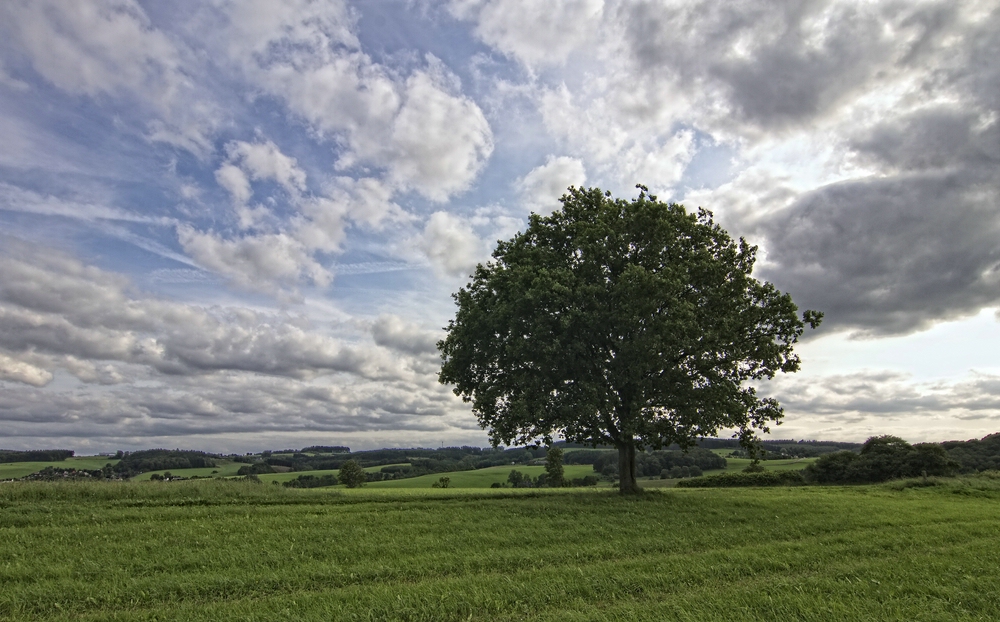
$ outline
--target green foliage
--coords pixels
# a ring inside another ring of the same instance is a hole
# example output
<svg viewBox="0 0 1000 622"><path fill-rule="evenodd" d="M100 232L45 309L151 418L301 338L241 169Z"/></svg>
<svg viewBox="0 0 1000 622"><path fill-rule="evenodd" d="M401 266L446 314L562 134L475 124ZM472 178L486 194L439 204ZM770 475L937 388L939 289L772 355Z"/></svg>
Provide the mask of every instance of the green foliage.
<svg viewBox="0 0 1000 622"><path fill-rule="evenodd" d="M112 465L106 464L102 469L79 469L75 467L67 466L57 466L49 465L32 474L25 475L22 479L32 481L41 481L76 480L84 479L93 480L118 479L118 474L114 472Z"/></svg>
<svg viewBox="0 0 1000 622"><path fill-rule="evenodd" d="M30 450L26 451L4 450L0 450L0 463L31 462L43 462L62 461L74 456L74 451L68 450L53 449L51 450Z"/></svg>
<svg viewBox="0 0 1000 622"><path fill-rule="evenodd" d="M545 469L547 476L547 484L551 487L560 487L566 484L565 480L563 464L563 450L557 447L551 447L547 450L546 457Z"/></svg>
<svg viewBox="0 0 1000 622"><path fill-rule="evenodd" d="M444 489L449 487L451 482L450 477L442 476L435 482L432 485L433 488L440 488Z"/></svg>
<svg viewBox="0 0 1000 622"><path fill-rule="evenodd" d="M489 489L494 483L510 488L508 477L512 469L510 465L504 467L494 467L464 471L455 471L444 474L450 477L450 489ZM429 474L418 477L397 479L384 479L380 481L369 481L367 489L416 489L425 490L433 486L434 481L438 480L441 474ZM570 480L582 478L593 473L589 467L585 465L564 466L565 477ZM524 478L530 478L534 484L539 476L544 476L544 466L517 466L517 469ZM261 476L266 478L276 476Z"/></svg>
<svg viewBox="0 0 1000 622"><path fill-rule="evenodd" d="M122 454L124 455L114 467L115 471L127 477L133 476L143 472L170 469L181 469L214 467L217 465L215 461L219 456L198 451L180 450L151 449Z"/></svg>
<svg viewBox="0 0 1000 622"><path fill-rule="evenodd" d="M270 465L264 462L256 462L251 464L242 466L237 470L237 475L241 476L252 475L266 474L275 472L274 468Z"/></svg>
<svg viewBox="0 0 1000 622"><path fill-rule="evenodd" d="M307 475L301 475L292 480L282 482L282 486L290 488L315 488L333 486L338 484L338 478L332 474L326 474L318 476L306 474Z"/></svg>
<svg viewBox="0 0 1000 622"><path fill-rule="evenodd" d="M724 488L747 487L784 486L804 485L805 481L800 471L779 471L762 470L758 471L729 472L713 475L681 480L675 484L679 487L694 488Z"/></svg>
<svg viewBox="0 0 1000 622"><path fill-rule="evenodd" d="M664 470L670 471L677 467L687 467L689 472L693 467L701 471L723 469L727 467L727 459L711 451L700 448L692 448L686 452L678 450L665 450L639 453L636 457L636 472L639 477L654 477L658 475ZM596 451L592 462L594 471L609 477L618 477L618 457L616 452L602 451ZM585 453L581 451L575 451L568 455L567 462L580 463L579 460L590 460L591 456L576 457L576 453Z"/></svg>
<svg viewBox="0 0 1000 622"><path fill-rule="evenodd" d="M391 466L390 470L382 470L369 476L369 481L418 477L422 475L513 464L525 464L535 456L530 448L498 449L487 449L463 446L432 449L420 448L398 449L382 449L349 453L317 452L312 455L290 450L286 453L273 452L263 460L269 465L284 467L294 471L339 470L347 460L353 460L365 468L377 466ZM349 448L313 446L305 449L311 450L324 449L336 450Z"/></svg>
<svg viewBox="0 0 1000 622"><path fill-rule="evenodd" d="M478 266L471 282L454 295L458 310L439 346L443 360L439 378L472 405L477 418L495 444L518 444L559 434L573 442L616 447L628 472L620 479L623 493L635 488L635 451L677 444L686 448L724 428L735 428L745 443L783 416L776 400L758 397L746 381L798 370L799 360L792 350L807 323L815 327L822 315L809 310L801 320L791 297L751 277L757 247L732 240L705 209L690 215L683 206L663 203L643 190L635 201L616 199L599 189L569 189L561 209L546 217L532 214L526 231L498 245L489 264Z"/></svg>
<svg viewBox="0 0 1000 622"><path fill-rule="evenodd" d="M517 470L511 470L507 480L513 487L520 487L526 479L530 482L530 477L526 477L524 474Z"/></svg>
<svg viewBox="0 0 1000 622"><path fill-rule="evenodd" d="M338 480L349 488L355 488L363 486L367 480L366 474L362 467L354 460L349 460L344 462L339 471Z"/></svg>
<svg viewBox="0 0 1000 622"><path fill-rule="evenodd" d="M953 475L961 466L949 457L942 445L928 443L913 445L896 436L884 435L869 438L858 453L850 452L838 452L822 456L804 470L804 475L808 481L822 484L873 483L908 477Z"/></svg>
<svg viewBox="0 0 1000 622"><path fill-rule="evenodd" d="M990 470L1000 470L1000 434L992 434L979 439L974 439L967 441L948 441L941 444L950 457L958 463L962 473L971 473Z"/></svg>
<svg viewBox="0 0 1000 622"><path fill-rule="evenodd" d="M350 448L345 446L310 446L302 449L302 453L351 453Z"/></svg>

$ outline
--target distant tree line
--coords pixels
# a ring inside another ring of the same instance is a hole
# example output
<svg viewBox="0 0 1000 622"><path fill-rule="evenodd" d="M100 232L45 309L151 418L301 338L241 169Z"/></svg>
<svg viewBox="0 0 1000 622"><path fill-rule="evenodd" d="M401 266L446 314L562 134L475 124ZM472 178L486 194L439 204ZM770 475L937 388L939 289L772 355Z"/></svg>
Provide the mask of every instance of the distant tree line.
<svg viewBox="0 0 1000 622"><path fill-rule="evenodd" d="M803 475L807 481L820 484L875 483L893 479L923 476L950 476L958 472L963 466L952 458L941 444L923 443L913 445L896 436L884 435L869 438L858 452L844 451L824 455L804 469Z"/></svg>
<svg viewBox="0 0 1000 622"><path fill-rule="evenodd" d="M69 467L65 467L47 466L36 472L21 478L22 480L33 481L51 481L74 480L119 480L124 478L121 474L114 471L111 464L106 464L102 469L80 469Z"/></svg>
<svg viewBox="0 0 1000 622"><path fill-rule="evenodd" d="M464 446L433 449L414 448L404 449L383 449L345 453L334 453L322 455L310 455L303 451L262 456L259 460L271 466L285 467L293 471L338 470L349 460L353 460L364 468L393 465L379 473L371 473L372 480L393 479L460 470L470 470L508 464L524 464L535 458L544 458L546 449L542 447L530 448L496 449Z"/></svg>
<svg viewBox="0 0 1000 622"><path fill-rule="evenodd" d="M127 477L150 471L213 467L217 466L216 460L222 457L218 455L188 450L151 449L124 453L119 461L113 468L115 472Z"/></svg>
<svg viewBox="0 0 1000 622"><path fill-rule="evenodd" d="M333 474L313 475L299 475L297 478L283 483L283 487L296 488L316 488L320 487L333 486L338 484L338 480L337 476Z"/></svg>
<svg viewBox="0 0 1000 622"><path fill-rule="evenodd" d="M966 441L948 441L940 444L951 459L958 463L960 473L970 473L991 470L1000 470L1000 433L985 436L981 439L974 439Z"/></svg>
<svg viewBox="0 0 1000 622"><path fill-rule="evenodd" d="M701 475L704 470L725 469L727 464L726 459L707 449L696 447L686 452L679 450L663 450L640 453L636 455L636 475L640 477L668 477L675 478ZM618 478L618 453L613 450L587 449L576 449L566 453L564 459L566 464L591 464L595 472L607 478Z"/></svg>
<svg viewBox="0 0 1000 622"><path fill-rule="evenodd" d="M801 471L767 471L759 466L739 473L725 473L677 483L683 487L715 487L791 485L812 484L863 484L878 483L896 479L938 476L952 476L960 472L969 473L997 468L1000 457L1000 433L977 440L911 444L898 436L886 435L870 437L857 451L844 450L825 454Z"/></svg>
<svg viewBox="0 0 1000 622"><path fill-rule="evenodd" d="M762 440L759 445L760 452L758 458L762 460L816 457L830 453L847 450L856 451L861 447L861 443L805 440L796 441L792 439ZM707 449L732 449L730 456L736 458L745 458L750 457L740 445L738 439L703 438L698 441L698 446Z"/></svg>
<svg viewBox="0 0 1000 622"><path fill-rule="evenodd" d="M31 462L45 462L62 461L70 457L73 457L75 452L71 450L55 449L47 450L30 450L26 451L4 450L0 450L0 463Z"/></svg>
<svg viewBox="0 0 1000 622"><path fill-rule="evenodd" d="M515 469L511 471L505 483L496 482L491 484L491 488L501 488L505 487L522 488L565 487L567 486L572 487L595 486L600 480L597 475L589 475L582 478L577 478L558 480L551 478L548 472L539 474L537 477L533 478L529 475Z"/></svg>
<svg viewBox="0 0 1000 622"><path fill-rule="evenodd" d="M300 453L330 453L339 454L344 453L348 454L352 452L349 447L343 446L310 446L302 449Z"/></svg>

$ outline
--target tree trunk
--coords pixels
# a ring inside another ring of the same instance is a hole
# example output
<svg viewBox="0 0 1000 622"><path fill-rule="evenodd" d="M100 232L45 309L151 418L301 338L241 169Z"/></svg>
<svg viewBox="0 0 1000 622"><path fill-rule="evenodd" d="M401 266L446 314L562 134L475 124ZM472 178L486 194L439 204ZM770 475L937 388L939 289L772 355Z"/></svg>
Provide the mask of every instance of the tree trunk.
<svg viewBox="0 0 1000 622"><path fill-rule="evenodd" d="M641 493L641 488L638 486L636 478L636 448L633 440L629 439L628 441L618 444L619 459L620 491L621 494L636 494Z"/></svg>

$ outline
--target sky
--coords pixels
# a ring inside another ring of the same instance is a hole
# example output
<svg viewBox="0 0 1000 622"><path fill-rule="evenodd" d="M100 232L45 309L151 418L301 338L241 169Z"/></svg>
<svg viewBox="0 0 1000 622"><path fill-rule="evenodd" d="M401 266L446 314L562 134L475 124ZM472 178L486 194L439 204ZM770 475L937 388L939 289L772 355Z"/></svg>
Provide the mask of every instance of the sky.
<svg viewBox="0 0 1000 622"><path fill-rule="evenodd" d="M177 0L7 0L0 4L0 448L71 448L82 454L160 446L232 452L326 444L365 448L489 444L468 406L437 381L437 341L455 310L452 296L497 243L523 229L530 213L550 214L568 185L603 188L628 199L642 183L661 199L709 209L729 232L761 247L755 275L790 294L800 307L825 311L824 324L798 344L803 369L759 386L783 404L786 416L772 438L860 441L874 434L895 434L913 442L973 438L1000 431L1000 10L994 0L841 1L409 0Z"/></svg>

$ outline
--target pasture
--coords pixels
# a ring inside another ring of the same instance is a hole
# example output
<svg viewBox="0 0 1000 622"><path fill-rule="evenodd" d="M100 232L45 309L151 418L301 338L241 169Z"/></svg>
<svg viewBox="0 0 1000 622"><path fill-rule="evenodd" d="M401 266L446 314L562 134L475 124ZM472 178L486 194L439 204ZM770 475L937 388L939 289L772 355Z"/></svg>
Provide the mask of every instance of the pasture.
<svg viewBox="0 0 1000 622"><path fill-rule="evenodd" d="M114 465L119 461L115 458L103 456L82 456L78 457L71 457L61 461L27 462L0 463L0 480L20 478L41 470L48 466L53 466L59 468L73 468L83 470L94 470L103 468L108 463Z"/></svg>
<svg viewBox="0 0 1000 622"><path fill-rule="evenodd" d="M492 483L506 483L511 470L516 470L535 479L546 470L541 466L513 465L506 465L473 470L430 474L411 478L368 483L366 486L374 489L423 488L429 488L442 477L449 477L449 488L482 488L489 489ZM564 477L568 479L579 478L595 474L590 465L564 465Z"/></svg>
<svg viewBox="0 0 1000 622"><path fill-rule="evenodd" d="M622 498L610 491L589 489L525 490L418 489L294 490L240 481L13 483L0 485L0 617L11 620L688 620L990 620L1000 618L1000 484L980 476L922 488L903 485L650 491L638 498Z"/></svg>
<svg viewBox="0 0 1000 622"><path fill-rule="evenodd" d="M449 488L489 489L492 483L506 484L510 470L516 470L535 479L545 471L543 466L505 465L480 469L429 474L416 477L367 483L365 486L375 489L396 489L429 488L442 477L449 477ZM244 464L224 462L215 468L195 469L174 469L170 471L173 475L185 477L236 477L236 471ZM339 470L312 470L258 475L261 481L267 483L274 482L283 483L305 475L319 477L330 474L337 475ZM815 459L768 460L761 463L766 469L782 470L801 469ZM595 473L590 465L564 465L564 475L567 479L582 478ZM672 487L678 480L643 477L640 482L642 486L648 488ZM710 474L743 469L750 463L750 459L728 459L727 469L706 471ZM168 471L155 471L135 476L134 480L149 480L154 473L162 475ZM602 480L597 486L607 488L616 488L618 483ZM368 472L377 472L383 469L382 465L364 468Z"/></svg>

